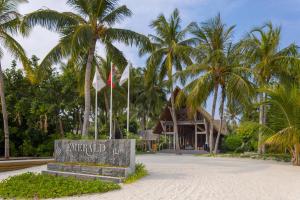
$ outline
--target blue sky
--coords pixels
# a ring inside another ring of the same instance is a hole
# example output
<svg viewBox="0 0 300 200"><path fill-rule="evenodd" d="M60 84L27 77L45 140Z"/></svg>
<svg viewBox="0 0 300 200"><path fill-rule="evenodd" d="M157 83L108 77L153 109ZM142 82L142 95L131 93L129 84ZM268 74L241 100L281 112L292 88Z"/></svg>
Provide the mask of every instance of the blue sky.
<svg viewBox="0 0 300 200"><path fill-rule="evenodd" d="M220 12L224 22L229 25L236 25L234 40L238 40L243 37L246 33L254 27L260 26L266 22L272 21L276 25L282 26L282 34L281 47L284 47L293 42L300 45L300 0L120 0L120 4L125 4L133 11L133 17L126 19L123 23L118 26L133 30L145 34L153 33L149 27L150 22L162 13L168 16L175 8L179 8L183 22L182 27L193 21L200 23L216 15ZM46 54L57 42L59 38L57 34L48 31L37 26L32 32L28 38L15 37L22 44L29 56L36 55L42 59ZM71 9L65 4L66 0L29 0L29 3L23 4L19 6L19 10L23 14L42 8L46 8L55 9L61 11L67 11ZM130 61L136 66L144 66L144 62L145 58L138 58L136 47L126 47L122 45L118 45ZM5 54L2 61L4 68L9 67L13 58L9 54ZM98 53L103 55L102 47L98 46ZM210 107L210 102L207 106Z"/></svg>
<svg viewBox="0 0 300 200"><path fill-rule="evenodd" d="M275 24L282 26L282 42L281 46L283 47L293 42L300 44L300 40L299 36L300 30L300 0L184 0L120 0L120 4L125 4L133 11L133 16L127 19L119 26L127 28L146 34L151 33L149 26L150 22L161 13L164 13L167 17L175 8L179 8L183 21L183 26L192 21L198 22L202 22L214 16L220 11L223 21L229 25L236 25L235 36L236 41L245 35L247 31L266 22L271 21ZM17 39L23 45L29 57L34 54L41 58L57 43L58 38L57 34L48 31L37 26L28 38L17 37ZM66 0L29 0L29 3L20 5L19 10L23 14L42 8L47 8L65 11L71 9L65 4ZM144 66L144 59L139 58L135 47L130 48L119 45L129 60L136 66ZM12 59L9 54L5 54L3 61L4 67L8 67ZM102 54L101 45L98 48L99 53Z"/></svg>

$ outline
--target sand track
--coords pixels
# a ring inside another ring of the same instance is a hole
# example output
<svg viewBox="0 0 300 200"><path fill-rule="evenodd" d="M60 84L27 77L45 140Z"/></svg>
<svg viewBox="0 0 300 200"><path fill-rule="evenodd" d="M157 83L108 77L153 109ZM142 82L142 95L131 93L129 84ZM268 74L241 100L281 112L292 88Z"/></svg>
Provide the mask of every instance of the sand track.
<svg viewBox="0 0 300 200"><path fill-rule="evenodd" d="M133 184L122 186L122 190L101 194L88 195L79 197L65 198L66 199L87 199L110 200L300 200L300 167L295 167L286 163L282 163L269 161L262 161L246 159L224 158L216 158L198 157L190 155L183 155L179 156L164 154L158 154L154 155L146 155L138 156L136 160L145 164L150 172L149 176ZM0 179L13 175L27 171L39 171L45 168L45 166L31 168L26 170L20 170L12 172L0 173Z"/></svg>

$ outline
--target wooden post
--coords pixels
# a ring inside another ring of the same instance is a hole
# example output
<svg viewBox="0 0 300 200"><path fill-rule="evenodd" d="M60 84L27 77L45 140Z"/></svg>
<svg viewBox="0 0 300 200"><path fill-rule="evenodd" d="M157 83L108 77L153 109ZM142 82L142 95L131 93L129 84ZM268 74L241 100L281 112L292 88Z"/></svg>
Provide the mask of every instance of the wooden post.
<svg viewBox="0 0 300 200"><path fill-rule="evenodd" d="M206 119L204 117L204 122L206 135L205 144L208 144L209 135L208 131L208 127Z"/></svg>
<svg viewBox="0 0 300 200"><path fill-rule="evenodd" d="M195 128L194 126L195 132L195 137L194 135L195 139L195 143L194 141L195 145L195 147L194 147L196 151L197 149L197 112L194 116L194 120Z"/></svg>
<svg viewBox="0 0 300 200"><path fill-rule="evenodd" d="M195 122L195 150L197 150L197 124Z"/></svg>

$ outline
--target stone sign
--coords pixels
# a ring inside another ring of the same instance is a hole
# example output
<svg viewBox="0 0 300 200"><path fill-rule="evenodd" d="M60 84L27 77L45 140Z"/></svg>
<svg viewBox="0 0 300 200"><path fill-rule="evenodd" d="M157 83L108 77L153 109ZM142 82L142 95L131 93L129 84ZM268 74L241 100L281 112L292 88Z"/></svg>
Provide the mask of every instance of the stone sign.
<svg viewBox="0 0 300 200"><path fill-rule="evenodd" d="M54 154L56 162L67 162L90 163L101 164L106 165L124 167L129 167L134 170L135 164L135 140L127 139L118 139L116 140L55 140L55 150Z"/></svg>

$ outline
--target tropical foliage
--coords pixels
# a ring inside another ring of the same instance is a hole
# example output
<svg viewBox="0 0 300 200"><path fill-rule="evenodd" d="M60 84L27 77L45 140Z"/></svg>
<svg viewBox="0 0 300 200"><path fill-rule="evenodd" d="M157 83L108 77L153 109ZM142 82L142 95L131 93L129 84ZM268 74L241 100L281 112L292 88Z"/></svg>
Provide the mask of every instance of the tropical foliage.
<svg viewBox="0 0 300 200"><path fill-rule="evenodd" d="M138 138L138 130L152 129L163 107L168 104L174 126L176 150L180 149L176 114L178 105L185 103L192 118L196 107L210 105L211 124L219 112L221 127L226 125L230 133L221 144L222 149L218 149L222 139L219 128L216 141L213 140L213 126L210 127L209 148L211 153L215 154L223 150L239 152L252 151L272 153L283 153L290 152L293 163L299 165L300 146L299 129L299 115L300 65L298 48L296 43L281 47L281 29L270 22L249 31L246 37L238 39L234 38L235 25L227 25L222 19L220 14L206 21L183 24L179 10L175 9L169 17L161 14L150 23L153 33L147 36L130 30L118 28L123 19L132 15L131 11L124 5L119 5L117 0L68 0L67 4L72 8L72 12L60 12L48 9L42 9L21 16L16 9L21 0L0 1L0 18L1 52L5 48L15 56L16 60L3 72L0 64L0 90L2 114L1 122L4 128L0 130L0 154L8 158L10 148L12 156L51 156L53 149L53 140L57 138L78 138L92 136L95 118L99 118L98 123L100 138L108 138L109 104L110 88L106 85L98 94L91 90L91 80L96 68L105 82L109 79L112 63L115 64L115 79L119 79L125 67L129 62L115 43L138 46L140 56L147 57L144 66L131 66L130 79L130 121L129 134L126 130L127 84L117 85L113 90L113 138ZM58 33L61 39L41 61L35 55L28 59L23 49L13 38L14 34L29 35L31 29L38 25ZM93 108L95 95L98 95L99 115L90 112ZM182 87L181 92L175 96L174 92L176 87ZM105 49L105 55L99 56L98 48Z"/></svg>
<svg viewBox="0 0 300 200"><path fill-rule="evenodd" d="M114 190L117 190L121 188L119 184L113 183L105 182L98 180L80 180L73 177L61 177L43 174L26 173L11 177L0 182L0 196L5 199L37 199L54 198L79 195L93 193L103 193Z"/></svg>

